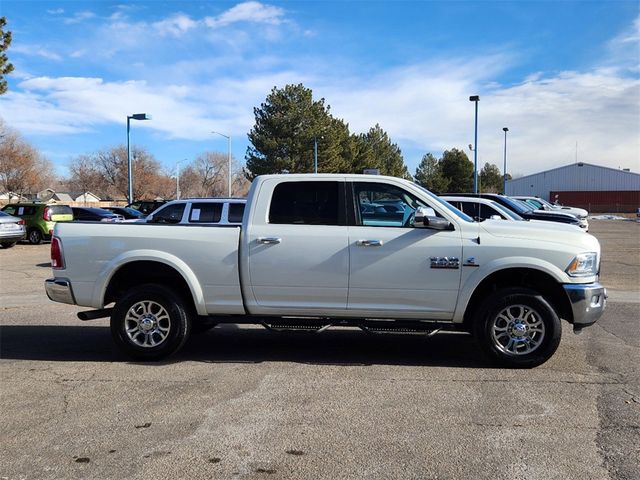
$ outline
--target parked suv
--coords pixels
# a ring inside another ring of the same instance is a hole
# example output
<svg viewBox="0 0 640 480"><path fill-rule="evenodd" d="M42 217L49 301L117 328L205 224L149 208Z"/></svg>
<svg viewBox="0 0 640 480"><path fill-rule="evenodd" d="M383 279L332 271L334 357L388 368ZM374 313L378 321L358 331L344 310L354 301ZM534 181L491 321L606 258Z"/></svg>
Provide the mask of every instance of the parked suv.
<svg viewBox="0 0 640 480"><path fill-rule="evenodd" d="M175 200L167 203L157 210L148 215L146 219L147 223L193 224L241 225L246 203L246 199L234 198L193 198L195 199Z"/></svg>
<svg viewBox="0 0 640 480"><path fill-rule="evenodd" d="M41 203L16 203L14 204L9 204L2 208L2 212L21 218L25 221L28 241L32 244L40 244L44 240L50 239L56 222L67 222L73 220L73 213L71 207L64 205L49 205Z"/></svg>

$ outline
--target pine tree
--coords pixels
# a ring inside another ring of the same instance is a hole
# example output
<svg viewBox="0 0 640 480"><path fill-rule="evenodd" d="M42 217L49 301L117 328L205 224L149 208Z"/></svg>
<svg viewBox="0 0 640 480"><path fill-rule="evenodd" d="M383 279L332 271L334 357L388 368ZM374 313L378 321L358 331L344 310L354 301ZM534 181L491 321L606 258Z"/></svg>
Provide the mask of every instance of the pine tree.
<svg viewBox="0 0 640 480"><path fill-rule="evenodd" d="M429 190L438 193L443 193L447 191L450 181L443 176L441 164L431 153L427 153L423 157L416 170L415 176L414 177L416 182Z"/></svg>

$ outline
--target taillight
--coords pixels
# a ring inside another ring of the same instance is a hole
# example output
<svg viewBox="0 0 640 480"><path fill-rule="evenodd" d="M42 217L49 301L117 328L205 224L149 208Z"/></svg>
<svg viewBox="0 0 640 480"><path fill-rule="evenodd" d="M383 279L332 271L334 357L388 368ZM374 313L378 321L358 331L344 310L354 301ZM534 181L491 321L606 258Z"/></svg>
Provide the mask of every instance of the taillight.
<svg viewBox="0 0 640 480"><path fill-rule="evenodd" d="M51 212L49 207L45 207L43 214L43 219L47 221L51 221Z"/></svg>
<svg viewBox="0 0 640 480"><path fill-rule="evenodd" d="M24 225L26 224L25 220L22 219L17 222L19 226L20 225Z"/></svg>
<svg viewBox="0 0 640 480"><path fill-rule="evenodd" d="M64 269L65 267L64 257L63 253L62 246L60 239L56 237L52 237L51 244L51 263L52 269Z"/></svg>

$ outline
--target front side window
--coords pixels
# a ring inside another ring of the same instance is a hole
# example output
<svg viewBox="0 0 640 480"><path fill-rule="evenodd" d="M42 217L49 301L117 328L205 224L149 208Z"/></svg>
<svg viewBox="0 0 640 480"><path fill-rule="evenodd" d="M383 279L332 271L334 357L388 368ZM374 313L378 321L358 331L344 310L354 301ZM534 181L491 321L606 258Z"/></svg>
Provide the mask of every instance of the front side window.
<svg viewBox="0 0 640 480"><path fill-rule="evenodd" d="M478 204L474 203L476 202L470 202L462 201L460 202L461 206L460 210L461 210L466 214L472 218L476 220L479 220Z"/></svg>
<svg viewBox="0 0 640 480"><path fill-rule="evenodd" d="M173 224L181 222L185 207L185 203L175 203L177 204L172 204L165 207L160 210L153 215L152 223L168 223Z"/></svg>
<svg viewBox="0 0 640 480"><path fill-rule="evenodd" d="M479 207L480 214L479 215L482 221L490 218L493 216L497 216L504 220L505 218L506 217L494 208L492 206L481 204Z"/></svg>
<svg viewBox="0 0 640 480"><path fill-rule="evenodd" d="M339 225L340 220L339 182L331 181L305 181L301 182L283 182L276 186L274 190L269 212L269 223L274 224L326 225Z"/></svg>
<svg viewBox="0 0 640 480"><path fill-rule="evenodd" d="M369 182L356 182L354 186L356 209L356 225L367 226L396 227L412 227L413 214L418 207L427 207L429 206L411 194L396 186L385 184Z"/></svg>
<svg viewBox="0 0 640 480"><path fill-rule="evenodd" d="M223 205L222 203L193 203L189 217L189 223L219 223L221 218Z"/></svg>

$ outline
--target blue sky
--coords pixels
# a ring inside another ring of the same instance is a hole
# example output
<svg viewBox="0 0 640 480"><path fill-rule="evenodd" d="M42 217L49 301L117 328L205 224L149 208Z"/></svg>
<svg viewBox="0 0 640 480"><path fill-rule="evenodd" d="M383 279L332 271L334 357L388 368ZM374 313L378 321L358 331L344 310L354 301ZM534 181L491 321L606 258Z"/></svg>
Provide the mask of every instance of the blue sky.
<svg viewBox="0 0 640 480"><path fill-rule="evenodd" d="M577 150L579 161L640 171L640 8L637 1L559 2L291 1L287 2L165 1L140 2L78 1L0 1L0 16L6 16L14 40L8 52L16 71L8 77L10 92L0 98L0 117L42 151L63 175L72 157L126 142L126 115L143 112L153 115L152 121L132 122L132 142L148 149L170 171L180 159L192 159L206 150L226 152L226 138L209 133L214 130L232 136L233 157L243 164L248 133L254 122L253 111L274 87L299 82L312 89L316 98L324 97L333 114L348 122L353 133L364 132L378 122L401 148L411 173L427 151L439 155L445 148L464 148L473 141L473 107L468 95L480 94L478 154L480 167L487 161L502 166L503 126L508 126L509 173L526 174L574 162Z"/></svg>

